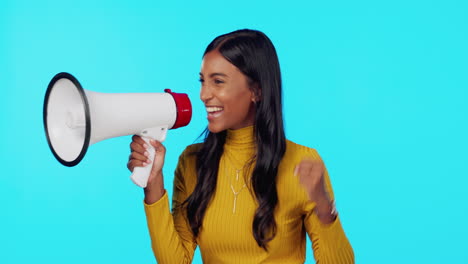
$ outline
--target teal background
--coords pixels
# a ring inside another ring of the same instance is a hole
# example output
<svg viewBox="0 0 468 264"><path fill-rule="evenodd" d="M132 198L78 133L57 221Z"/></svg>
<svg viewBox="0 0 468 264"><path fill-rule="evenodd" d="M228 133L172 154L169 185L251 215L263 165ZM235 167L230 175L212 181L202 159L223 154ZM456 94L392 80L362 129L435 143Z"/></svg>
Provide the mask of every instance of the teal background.
<svg viewBox="0 0 468 264"><path fill-rule="evenodd" d="M343 226L354 249L357 263L468 263L467 236L468 136L468 3L464 1L246 1L44 1L2 0L0 4L0 115L1 119L0 196L0 263L154 263L142 205L143 192L130 181L126 165L131 137L114 138L92 145L81 164L72 168L64 167L55 160L47 145L42 122L42 104L48 82L57 72L66 71L76 76L85 89L102 92L162 92L165 87L189 94L193 105L193 119L188 127L170 131L165 144L168 150L164 172L166 188L172 194L172 175L178 156L185 146L194 142L206 124L206 115L199 99L198 74L203 50L214 37L243 27L263 30L275 43L281 63L284 88L284 110L287 138L317 149L325 161L331 175ZM306 263L314 263L310 247ZM202 263L198 252L194 263Z"/></svg>

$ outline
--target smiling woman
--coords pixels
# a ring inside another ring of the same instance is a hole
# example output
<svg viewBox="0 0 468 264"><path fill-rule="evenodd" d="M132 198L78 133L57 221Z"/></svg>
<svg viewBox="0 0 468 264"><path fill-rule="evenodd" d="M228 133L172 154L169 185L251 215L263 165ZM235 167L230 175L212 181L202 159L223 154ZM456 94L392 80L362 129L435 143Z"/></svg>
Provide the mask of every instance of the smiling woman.
<svg viewBox="0 0 468 264"><path fill-rule="evenodd" d="M131 171L137 166L148 166L147 149L153 146L157 151L145 194L145 209L154 253L159 263L191 263L196 246L200 247L204 263L305 263L305 235L309 234L317 263L354 263L353 250L343 230L334 206L334 197L327 171L316 150L286 140L283 125L281 97L281 78L278 60L274 46L266 35L261 32L252 30L240 30L216 37L205 50L200 74L201 88L200 97L206 107L208 118L208 126L204 143L189 145L181 155L175 172L172 215L169 209L167 195L164 188L162 171L166 150L160 142L151 142L152 146L147 146L141 138L134 136L131 145L132 153L127 166Z"/></svg>

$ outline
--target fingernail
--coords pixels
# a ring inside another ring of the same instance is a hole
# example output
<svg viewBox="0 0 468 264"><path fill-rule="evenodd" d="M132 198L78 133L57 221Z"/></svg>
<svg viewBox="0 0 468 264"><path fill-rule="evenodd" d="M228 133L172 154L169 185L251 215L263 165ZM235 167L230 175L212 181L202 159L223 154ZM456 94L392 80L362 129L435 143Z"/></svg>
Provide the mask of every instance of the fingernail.
<svg viewBox="0 0 468 264"><path fill-rule="evenodd" d="M146 150L144 154L147 158L149 155L149 154Z"/></svg>
<svg viewBox="0 0 468 264"><path fill-rule="evenodd" d="M146 163L149 163L147 164L151 163L151 160L150 159L147 159Z"/></svg>
<svg viewBox="0 0 468 264"><path fill-rule="evenodd" d="M143 166L146 167L148 164L145 162L143 162Z"/></svg>
<svg viewBox="0 0 468 264"><path fill-rule="evenodd" d="M149 149L147 148L149 147L146 143L143 145L145 149Z"/></svg>

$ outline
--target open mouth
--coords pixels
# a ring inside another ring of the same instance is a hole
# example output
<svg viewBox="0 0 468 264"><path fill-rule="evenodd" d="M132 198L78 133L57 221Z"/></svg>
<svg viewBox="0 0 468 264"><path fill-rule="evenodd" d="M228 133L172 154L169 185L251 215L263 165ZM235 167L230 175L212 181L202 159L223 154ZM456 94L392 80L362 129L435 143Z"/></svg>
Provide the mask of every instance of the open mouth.
<svg viewBox="0 0 468 264"><path fill-rule="evenodd" d="M208 119L216 118L216 117L220 116L223 112L224 108L216 106L208 106L207 105L206 110L208 114Z"/></svg>

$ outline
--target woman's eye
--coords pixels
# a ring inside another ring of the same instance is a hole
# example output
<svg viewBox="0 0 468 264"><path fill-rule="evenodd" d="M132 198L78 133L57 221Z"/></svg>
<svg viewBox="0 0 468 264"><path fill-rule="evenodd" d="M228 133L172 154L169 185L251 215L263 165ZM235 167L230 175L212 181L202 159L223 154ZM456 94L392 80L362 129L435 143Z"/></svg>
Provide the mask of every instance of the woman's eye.
<svg viewBox="0 0 468 264"><path fill-rule="evenodd" d="M217 79L214 80L215 84L220 84L224 83L224 81Z"/></svg>

